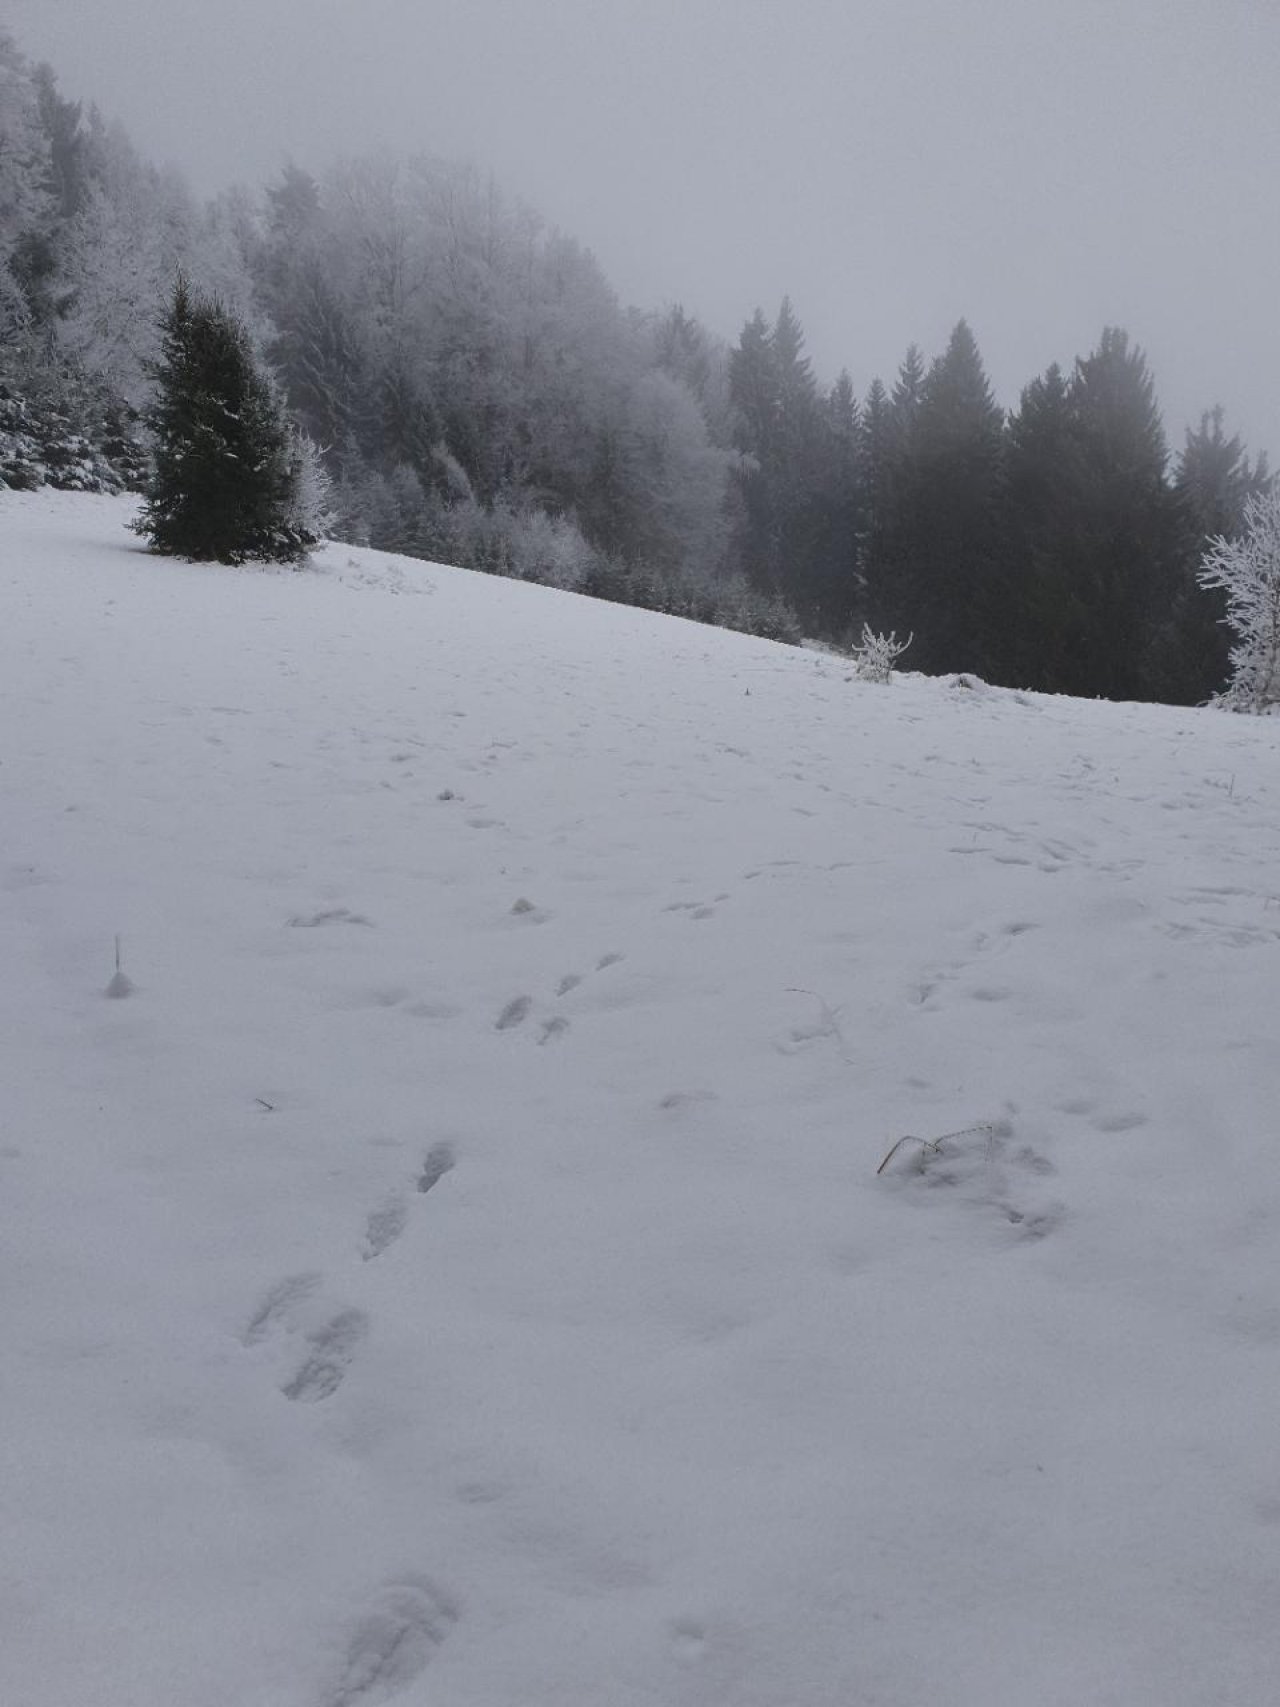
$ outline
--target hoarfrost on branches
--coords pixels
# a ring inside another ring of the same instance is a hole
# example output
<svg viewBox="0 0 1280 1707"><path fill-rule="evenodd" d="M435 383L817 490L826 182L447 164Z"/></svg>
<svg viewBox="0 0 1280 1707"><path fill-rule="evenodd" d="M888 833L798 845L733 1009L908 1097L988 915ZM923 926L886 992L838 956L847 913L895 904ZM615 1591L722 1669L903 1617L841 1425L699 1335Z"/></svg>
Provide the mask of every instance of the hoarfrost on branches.
<svg viewBox="0 0 1280 1707"><path fill-rule="evenodd" d="M1197 578L1202 588L1223 590L1227 600L1226 623L1238 637L1230 652L1231 677L1217 701L1231 709L1264 714L1280 704L1280 480L1274 480L1267 490L1249 499L1245 507L1244 530L1239 539L1214 538L1205 554Z"/></svg>

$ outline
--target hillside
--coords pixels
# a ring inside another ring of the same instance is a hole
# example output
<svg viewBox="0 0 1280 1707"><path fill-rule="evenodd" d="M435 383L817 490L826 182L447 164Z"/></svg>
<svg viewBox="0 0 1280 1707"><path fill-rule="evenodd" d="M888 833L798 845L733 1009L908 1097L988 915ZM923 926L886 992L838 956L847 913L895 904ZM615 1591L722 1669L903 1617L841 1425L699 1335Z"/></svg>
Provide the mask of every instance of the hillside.
<svg viewBox="0 0 1280 1707"><path fill-rule="evenodd" d="M1275 1699L1280 1511L1276 984L1280 955L1280 725L1213 712L1069 700L905 676L884 689L851 681L842 660L450 568L331 546L303 573L188 565L148 557L125 530L129 501L33 493L0 506L0 1036L4 1053L0 1173L5 1499L0 1535L0 1700L25 1707L717 1707L1264 1707Z"/></svg>

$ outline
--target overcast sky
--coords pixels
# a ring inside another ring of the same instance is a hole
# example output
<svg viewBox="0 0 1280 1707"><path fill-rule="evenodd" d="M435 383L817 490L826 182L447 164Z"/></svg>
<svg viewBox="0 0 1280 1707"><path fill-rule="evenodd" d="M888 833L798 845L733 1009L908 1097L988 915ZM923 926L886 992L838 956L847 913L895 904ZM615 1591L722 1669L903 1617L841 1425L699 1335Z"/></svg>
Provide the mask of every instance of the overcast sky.
<svg viewBox="0 0 1280 1707"><path fill-rule="evenodd" d="M318 169L336 154L388 148L471 158L595 251L623 298L646 308L677 300L731 339L758 303L769 313L790 293L821 379L847 365L861 393L877 372L889 381L910 340L937 354L957 317L970 320L1002 403L1048 364L1087 352L1105 324L1122 324L1149 354L1175 450L1187 421L1218 400L1253 448L1280 449L1280 0L464 0L0 0L0 11L29 57L52 62L64 93L97 101L152 159L175 162L199 191L271 178L287 157Z"/></svg>

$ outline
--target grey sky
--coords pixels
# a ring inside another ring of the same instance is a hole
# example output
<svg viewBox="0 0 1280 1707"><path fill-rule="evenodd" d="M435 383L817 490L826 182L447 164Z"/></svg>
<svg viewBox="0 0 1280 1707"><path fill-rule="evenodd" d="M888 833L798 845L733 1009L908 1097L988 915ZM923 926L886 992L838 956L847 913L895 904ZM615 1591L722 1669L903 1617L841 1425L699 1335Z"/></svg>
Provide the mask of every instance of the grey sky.
<svg viewBox="0 0 1280 1707"><path fill-rule="evenodd" d="M646 307L677 299L731 339L758 303L769 313L790 292L822 379L847 364L860 393L878 371L889 382L909 340L936 354L958 316L970 319L1002 403L1045 366L1087 352L1105 324L1122 324L1149 352L1174 449L1186 422L1217 400L1253 448L1280 453L1280 224L1280 5L1270 0L656 0L0 0L21 48L54 64L65 93L98 101L152 158L175 161L200 191L271 177L287 157L317 168L337 153L387 148L471 157L594 250L624 299Z"/></svg>

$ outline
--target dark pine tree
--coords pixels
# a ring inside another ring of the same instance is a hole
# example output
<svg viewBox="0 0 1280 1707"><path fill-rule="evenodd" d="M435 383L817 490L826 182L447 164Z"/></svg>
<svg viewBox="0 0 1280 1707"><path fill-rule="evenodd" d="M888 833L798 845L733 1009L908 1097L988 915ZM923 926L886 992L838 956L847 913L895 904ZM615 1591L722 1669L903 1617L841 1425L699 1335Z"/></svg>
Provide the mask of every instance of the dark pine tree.
<svg viewBox="0 0 1280 1707"><path fill-rule="evenodd" d="M1160 698L1176 703L1201 703L1220 690L1230 674L1231 637L1225 623L1227 603L1223 589L1205 589L1197 579L1204 552L1212 538L1237 539L1243 531L1246 503L1265 489L1269 477L1265 454L1252 463L1239 436L1226 437L1221 406L1204 413L1197 429L1189 431L1173 477L1180 533L1176 592L1153 639L1150 660L1151 686Z"/></svg>
<svg viewBox="0 0 1280 1707"><path fill-rule="evenodd" d="M877 379L868 394L863 414L863 451L867 488L867 518L860 558L860 576L866 591L866 619L877 629L894 630L904 637L916 629L915 588L912 575L915 539L916 460L915 447L924 378L924 361L918 346L911 344L901 364L892 393L888 394Z"/></svg>
<svg viewBox="0 0 1280 1707"><path fill-rule="evenodd" d="M814 444L810 457L808 555L807 590L813 633L826 638L843 638L855 630L863 615L864 598L858 571L858 549L864 521L863 437L858 405L849 374L843 370L828 394L819 401L815 414Z"/></svg>
<svg viewBox="0 0 1280 1707"><path fill-rule="evenodd" d="M1002 557L1008 598L1005 622L1008 641L1007 680L1015 685L1051 692L1079 691L1072 686L1088 679L1090 648L1090 616L1085 579L1080 572L1083 550L1081 499L1085 486L1068 382L1056 363L1023 390L1019 405L1007 424Z"/></svg>
<svg viewBox="0 0 1280 1707"><path fill-rule="evenodd" d="M1115 699L1149 698L1156 691L1151 652L1153 639L1177 592L1178 537L1176 505L1165 477L1167 449L1152 378L1143 353L1119 328L1107 328L1091 356L1077 360L1070 396L1080 478L1077 592L1088 612L1088 647L1081 678L1068 684L1066 691Z"/></svg>
<svg viewBox="0 0 1280 1707"><path fill-rule="evenodd" d="M963 319L952 331L946 352L933 362L921 388L912 446L909 584L913 587L913 622L918 636L912 662L927 670L969 669L999 679L1005 674L1003 601L998 566L998 538L1002 476L1003 414L993 399L975 339Z"/></svg>
<svg viewBox="0 0 1280 1707"><path fill-rule="evenodd" d="M780 397L772 337L763 313L758 309L742 331L738 345L731 351L729 370L730 396L735 418L733 441L742 458L734 475L739 503L734 553L753 584L770 594L778 590L780 536L775 473L780 431Z"/></svg>
<svg viewBox="0 0 1280 1707"><path fill-rule="evenodd" d="M929 671L968 669L988 673L1000 667L997 550L1002 463L1002 414L993 400L973 335L963 320L954 329L946 351L926 372L918 348L911 346L901 366L891 399L868 399L867 420L871 435L868 462L872 520L868 577L872 591L873 625L915 636L912 664Z"/></svg>
<svg viewBox="0 0 1280 1707"><path fill-rule="evenodd" d="M861 601L858 617L878 629L885 628L891 599L885 576L892 531L893 462L892 404L881 379L876 377L868 391L860 417L860 464L863 476L862 509L856 560L856 575Z"/></svg>
<svg viewBox="0 0 1280 1707"><path fill-rule="evenodd" d="M179 279L163 323L162 355L155 368L156 396L147 418L154 438L154 470L137 528L157 553L236 564L246 560L297 561L316 540L297 515L298 459L284 415L266 375L257 367L245 328L219 302L194 297L184 279Z"/></svg>

